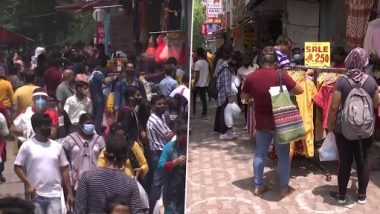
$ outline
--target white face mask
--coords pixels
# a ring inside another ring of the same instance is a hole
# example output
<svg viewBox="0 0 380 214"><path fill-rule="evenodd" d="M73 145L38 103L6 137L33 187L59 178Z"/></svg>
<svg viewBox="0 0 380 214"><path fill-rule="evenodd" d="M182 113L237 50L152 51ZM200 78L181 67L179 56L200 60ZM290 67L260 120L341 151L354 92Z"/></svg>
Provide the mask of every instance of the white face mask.
<svg viewBox="0 0 380 214"><path fill-rule="evenodd" d="M169 117L171 121L172 119L172 121L176 119L178 116L179 115L170 114Z"/></svg>

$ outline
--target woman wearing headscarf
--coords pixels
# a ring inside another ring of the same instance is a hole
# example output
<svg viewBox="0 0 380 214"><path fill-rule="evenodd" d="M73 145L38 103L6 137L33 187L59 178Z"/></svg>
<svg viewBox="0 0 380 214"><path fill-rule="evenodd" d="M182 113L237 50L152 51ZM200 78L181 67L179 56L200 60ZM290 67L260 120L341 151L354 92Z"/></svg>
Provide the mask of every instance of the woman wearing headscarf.
<svg viewBox="0 0 380 214"><path fill-rule="evenodd" d="M368 55L364 49L360 48L356 48L351 51L345 60L346 74L338 78L334 88L333 99L329 114L328 122L329 126L329 131L334 131L339 156L338 179L338 192L330 191L330 197L340 203L346 203L346 192L351 172L352 163L354 158L357 166L358 182L359 186L357 195L358 203L362 204L366 204L366 191L370 176L368 158L372 141L372 138L362 139L361 142L348 140L342 133L341 118L342 109L349 94L353 87L350 83L351 79L356 83L364 82L361 87L365 90L372 99L374 107L378 107L379 103L378 86L374 78L365 74L365 68L368 64Z"/></svg>

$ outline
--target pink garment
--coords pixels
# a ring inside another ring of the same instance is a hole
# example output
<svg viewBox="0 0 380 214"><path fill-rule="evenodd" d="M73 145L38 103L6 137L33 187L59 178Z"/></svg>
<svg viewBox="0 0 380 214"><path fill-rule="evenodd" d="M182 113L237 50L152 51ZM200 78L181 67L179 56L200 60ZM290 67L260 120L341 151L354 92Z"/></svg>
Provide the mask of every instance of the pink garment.
<svg viewBox="0 0 380 214"><path fill-rule="evenodd" d="M146 56L149 58L154 59L156 55L156 49L154 43L154 39L152 35L149 40L148 47L145 52Z"/></svg>
<svg viewBox="0 0 380 214"><path fill-rule="evenodd" d="M88 75L84 74L77 74L76 77L76 79L74 80L79 81L83 81L88 83Z"/></svg>
<svg viewBox="0 0 380 214"><path fill-rule="evenodd" d="M346 27L346 37L347 45L351 48L362 47L363 43L363 40L365 36L365 30L366 30L373 4L374 0L345 0L345 2L349 8Z"/></svg>
<svg viewBox="0 0 380 214"><path fill-rule="evenodd" d="M330 107L332 102L334 87L332 84L323 84L321 88L318 93L314 99L314 103L322 109L323 113L323 122L322 127L325 129L329 128L328 127L328 118Z"/></svg>
<svg viewBox="0 0 380 214"><path fill-rule="evenodd" d="M372 53L376 54L379 59L380 57L380 18L375 20L374 20L369 23L364 41L364 48L367 52L368 54L372 54Z"/></svg>
<svg viewBox="0 0 380 214"><path fill-rule="evenodd" d="M160 63L162 62L162 58L161 60L160 56L164 48L164 40L163 36L160 35L156 40L157 46L155 60L156 62Z"/></svg>
<svg viewBox="0 0 380 214"><path fill-rule="evenodd" d="M160 57L160 59L164 62L166 62L170 56L169 55L169 51L168 40L166 36L164 40L165 45L159 57Z"/></svg>

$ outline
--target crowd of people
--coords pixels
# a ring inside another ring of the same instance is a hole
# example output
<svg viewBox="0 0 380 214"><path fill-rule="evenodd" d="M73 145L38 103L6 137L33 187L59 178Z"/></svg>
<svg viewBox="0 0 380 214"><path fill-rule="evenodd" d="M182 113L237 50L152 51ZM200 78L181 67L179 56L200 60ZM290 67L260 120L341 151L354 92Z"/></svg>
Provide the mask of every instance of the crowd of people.
<svg viewBox="0 0 380 214"><path fill-rule="evenodd" d="M161 206L157 202L162 197L165 213L184 213L187 139L187 129L189 93L189 75L178 66L175 58L169 58L165 64L156 64L139 60L144 58L144 53L136 57L129 56L110 69L109 58L105 53L103 45L93 46L88 45L59 49L37 47L31 59L14 50L11 58L4 53L0 59L0 155L0 183L6 182L3 172L6 159L6 143L15 142L17 155L14 165L14 171L25 185L25 198L30 201L35 213L60 213L66 209L75 213L157 213ZM5 207L15 203L17 199L10 198L2 202ZM18 138L13 141L12 136ZM29 211L19 213L33 213Z"/></svg>
<svg viewBox="0 0 380 214"><path fill-rule="evenodd" d="M260 50L256 48L242 53L227 44L220 47L213 57L208 57L207 53L201 46L193 53L194 61L192 68L193 74L192 86L193 94L192 98L193 112L192 117L196 117L197 101L198 94L202 105L202 118L207 118L208 108L207 91L211 100L213 87L217 89L216 104L217 104L214 127L214 131L220 134L220 140L231 140L237 137L232 126L226 126L226 118L225 109L228 104L236 102L242 109L245 114L246 129L254 129L254 134L256 139L253 163L253 171L254 195L261 196L272 188L265 185L263 177L265 159L268 155L269 150L274 147L278 164L280 193L281 197L287 197L296 190L288 184L291 173L291 155L289 143L273 143L276 129L274 119L270 89L280 85L280 80L292 97L304 93L304 88L294 80L286 71L289 67L304 64L304 56L300 48L293 48L291 40L285 36L280 36L275 44L264 47ZM357 85L363 89L363 93L368 95L368 103L369 113L379 108L379 93L378 86L369 65L374 63L374 58L361 48L352 49L348 54L343 47L338 47L333 50L331 58L333 67L342 69L331 92L331 105L328 120L328 132L334 132L335 136L339 159L338 176L338 191L331 191L329 196L340 203L346 203L346 191L350 176L352 162L355 158L358 176L358 191L357 196L358 202L362 204L366 203L366 191L369 180L370 172L368 158L374 134L371 129L374 125L374 118L368 126L357 129L372 134L364 139L350 139L342 131L341 123L344 105L352 89ZM314 70L310 69L305 72L309 80L314 79ZM246 114L253 109L253 125L251 117ZM369 118L374 116L368 113Z"/></svg>

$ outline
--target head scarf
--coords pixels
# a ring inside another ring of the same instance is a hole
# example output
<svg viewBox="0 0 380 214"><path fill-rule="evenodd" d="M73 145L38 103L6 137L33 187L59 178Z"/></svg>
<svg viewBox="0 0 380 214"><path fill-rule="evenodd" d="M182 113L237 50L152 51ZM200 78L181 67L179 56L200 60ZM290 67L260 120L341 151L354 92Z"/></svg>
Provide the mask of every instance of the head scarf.
<svg viewBox="0 0 380 214"><path fill-rule="evenodd" d="M362 48L354 48L348 55L345 60L346 70L347 68L346 75L355 81L360 82L364 76L365 72L365 68L368 64L369 62L369 58L367 52Z"/></svg>

